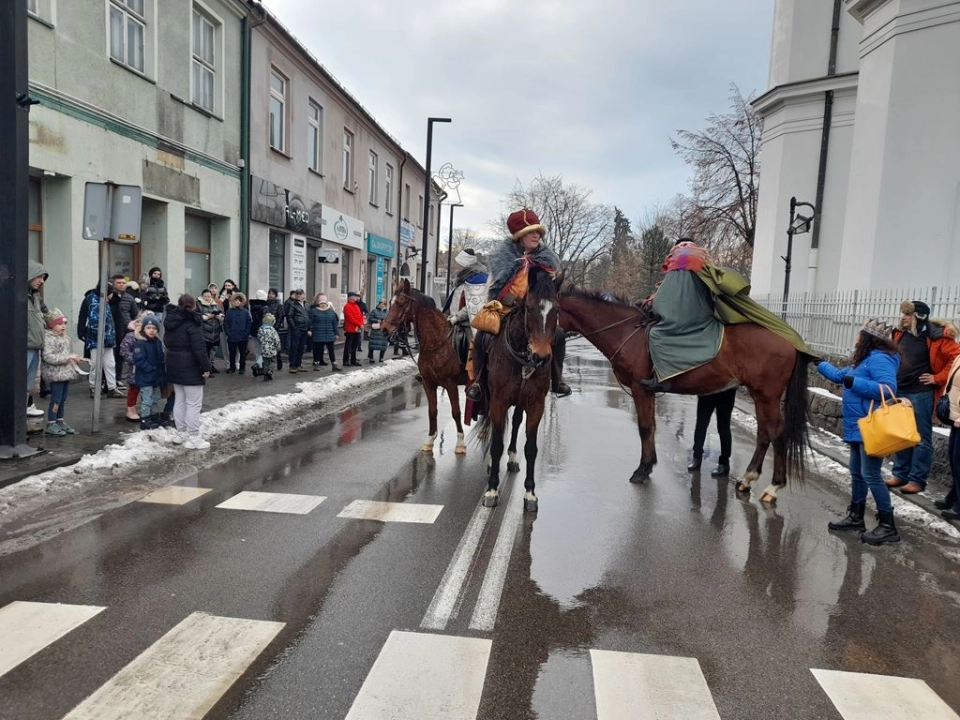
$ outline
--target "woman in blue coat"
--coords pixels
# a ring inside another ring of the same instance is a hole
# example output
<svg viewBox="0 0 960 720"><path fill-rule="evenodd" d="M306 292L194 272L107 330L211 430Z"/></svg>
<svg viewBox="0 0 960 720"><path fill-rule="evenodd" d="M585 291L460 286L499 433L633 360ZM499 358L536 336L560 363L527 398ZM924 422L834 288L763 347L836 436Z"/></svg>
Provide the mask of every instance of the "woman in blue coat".
<svg viewBox="0 0 960 720"><path fill-rule="evenodd" d="M842 403L843 439L850 447L849 469L852 481L851 500L846 517L828 524L829 529L837 531L859 531L862 541L874 545L900 541L895 525L889 490L881 478L882 457L873 457L866 454L857 421L869 413L872 400L877 405L881 400L881 384L888 398L897 392L896 378L900 362L899 354L892 343L892 327L881 321L872 318L866 322L859 334L849 365L841 369L825 361L818 364L817 370L831 382L843 385ZM877 510L878 525L867 533L864 518L868 489L873 496Z"/></svg>

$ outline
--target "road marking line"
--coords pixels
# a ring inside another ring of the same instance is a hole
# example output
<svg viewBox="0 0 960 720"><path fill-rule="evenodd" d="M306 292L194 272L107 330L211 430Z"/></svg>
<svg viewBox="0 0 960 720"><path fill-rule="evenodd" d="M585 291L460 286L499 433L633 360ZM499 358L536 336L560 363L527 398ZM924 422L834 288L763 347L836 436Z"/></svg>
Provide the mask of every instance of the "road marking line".
<svg viewBox="0 0 960 720"><path fill-rule="evenodd" d="M66 716L63 720L168 720L174 718L185 720L200 720L284 627L284 623L219 617L201 613L193 613L181 622L127 665Z"/></svg>
<svg viewBox="0 0 960 720"><path fill-rule="evenodd" d="M810 670L834 705L845 720L900 720L904 718L921 718L925 720L958 720L959 716L922 680L900 677L817 669Z"/></svg>
<svg viewBox="0 0 960 720"><path fill-rule="evenodd" d="M380 521L385 522L403 522L432 524L443 510L443 505L404 503L357 500L346 507L338 516L342 518Z"/></svg>
<svg viewBox="0 0 960 720"><path fill-rule="evenodd" d="M103 611L106 607L36 602L14 601L0 609L0 677L35 654Z"/></svg>
<svg viewBox="0 0 960 720"><path fill-rule="evenodd" d="M279 493L270 493L247 491L243 491L215 507L225 509L280 513L306 515L322 503L327 497Z"/></svg>
<svg viewBox="0 0 960 720"><path fill-rule="evenodd" d="M476 720L492 642L487 639L392 631L363 684L345 720Z"/></svg>
<svg viewBox="0 0 960 720"><path fill-rule="evenodd" d="M476 630L493 631L515 539L523 515L523 498L525 491L523 481L518 477L513 479L513 486L497 538L469 627Z"/></svg>
<svg viewBox="0 0 960 720"><path fill-rule="evenodd" d="M421 623L422 628L438 630L444 629L449 621L457 605L464 584L488 522L492 514L489 509L478 504L463 536L438 587L431 603Z"/></svg>
<svg viewBox="0 0 960 720"><path fill-rule="evenodd" d="M198 498L211 491L211 489L206 488L179 486L172 485L158 489L146 495L138 500L138 502L149 503L179 505L184 505Z"/></svg>
<svg viewBox="0 0 960 720"><path fill-rule="evenodd" d="M598 650L590 649L598 720L721 720L697 659Z"/></svg>

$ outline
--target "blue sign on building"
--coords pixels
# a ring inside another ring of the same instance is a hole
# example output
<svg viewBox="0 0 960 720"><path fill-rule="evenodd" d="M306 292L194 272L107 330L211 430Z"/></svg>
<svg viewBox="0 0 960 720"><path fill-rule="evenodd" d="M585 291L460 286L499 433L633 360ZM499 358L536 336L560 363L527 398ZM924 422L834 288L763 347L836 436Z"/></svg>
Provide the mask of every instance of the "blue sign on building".
<svg viewBox="0 0 960 720"><path fill-rule="evenodd" d="M392 240L371 233L367 233L367 252L378 256L391 259L395 257L395 244Z"/></svg>

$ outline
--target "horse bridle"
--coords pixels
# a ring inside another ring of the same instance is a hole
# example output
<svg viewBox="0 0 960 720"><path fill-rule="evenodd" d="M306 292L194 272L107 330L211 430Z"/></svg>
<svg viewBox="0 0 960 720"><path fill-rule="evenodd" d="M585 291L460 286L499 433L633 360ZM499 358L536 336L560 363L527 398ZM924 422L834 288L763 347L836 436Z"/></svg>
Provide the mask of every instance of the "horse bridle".
<svg viewBox="0 0 960 720"><path fill-rule="evenodd" d="M611 363L627 343L639 332L649 326L650 322L644 322L645 318L641 317L636 327L620 344L615 351L608 359ZM623 324L635 320L635 318L627 317L590 332L580 332L585 338L591 335L595 335Z"/></svg>

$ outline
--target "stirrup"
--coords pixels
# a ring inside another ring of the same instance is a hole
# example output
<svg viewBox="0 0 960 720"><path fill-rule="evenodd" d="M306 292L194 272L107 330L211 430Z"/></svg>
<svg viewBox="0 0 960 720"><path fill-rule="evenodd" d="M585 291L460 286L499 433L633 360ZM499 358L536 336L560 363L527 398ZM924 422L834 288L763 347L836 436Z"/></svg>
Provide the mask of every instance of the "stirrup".
<svg viewBox="0 0 960 720"><path fill-rule="evenodd" d="M471 400L475 402L480 402L483 396L482 389L479 384L479 383L475 382L466 390L466 398Z"/></svg>

